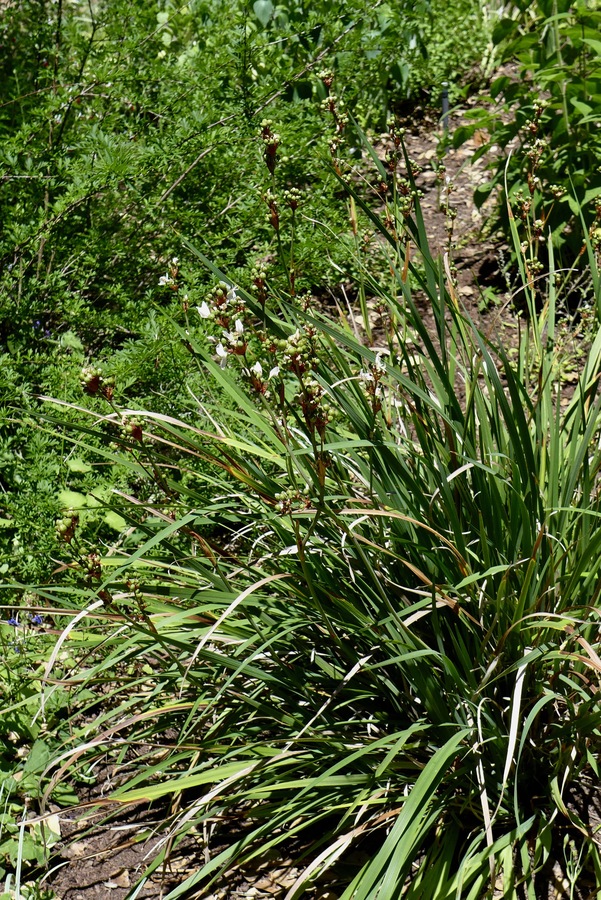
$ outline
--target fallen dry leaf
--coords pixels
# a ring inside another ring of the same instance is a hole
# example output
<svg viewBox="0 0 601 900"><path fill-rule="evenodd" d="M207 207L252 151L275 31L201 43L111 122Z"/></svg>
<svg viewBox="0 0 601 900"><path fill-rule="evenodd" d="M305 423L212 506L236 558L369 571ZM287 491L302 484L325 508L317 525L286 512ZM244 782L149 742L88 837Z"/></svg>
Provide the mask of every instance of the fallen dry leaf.
<svg viewBox="0 0 601 900"><path fill-rule="evenodd" d="M104 886L110 889L121 888L126 888L130 886L130 879L128 870L122 868L117 870L109 876L109 881L105 882Z"/></svg>
<svg viewBox="0 0 601 900"><path fill-rule="evenodd" d="M70 859L80 859L87 855L90 851L90 847L88 843L84 841L81 841L70 844L61 851L61 855L65 858Z"/></svg>

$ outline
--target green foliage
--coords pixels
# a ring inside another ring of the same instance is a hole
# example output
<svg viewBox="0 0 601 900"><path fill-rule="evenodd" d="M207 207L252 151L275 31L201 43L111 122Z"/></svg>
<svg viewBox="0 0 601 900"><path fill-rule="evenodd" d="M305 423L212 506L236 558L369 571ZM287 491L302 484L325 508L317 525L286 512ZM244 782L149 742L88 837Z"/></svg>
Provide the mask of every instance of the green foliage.
<svg viewBox="0 0 601 900"><path fill-rule="evenodd" d="M336 201L337 181L324 176L321 158L328 149L320 105L326 94L318 73L325 68L335 71L345 106L364 122L380 127L390 105L420 90L438 95L438 79L471 66L457 42L449 44L448 9L440 4L340 3L202 2L81 2L52 4L43 0L7 4L0 23L0 211L5 227L0 238L0 335L4 351L0 381L0 485L2 490L0 548L12 560L11 577L28 583L48 577L56 550L52 522L61 514L60 490L79 488L65 467L64 448L51 437L34 437L22 411L35 414L37 392L76 402L77 370L92 359L115 375L121 400L166 410L191 389L202 397L202 386L192 382L189 356L170 320L181 322L182 294L157 284L174 256L182 256L181 233L196 237L228 271L248 270L258 260L280 259L278 277L286 284L286 266L268 221L265 194L273 186L263 163L258 132L267 109L281 137L278 192L291 188L302 193L294 240L299 287L326 291L348 276L345 257L315 224L325 220L337 232L345 228L344 212ZM181 272L192 306L206 289L206 277L197 271ZM462 0L454 6L459 16L477 17L478 3ZM106 487L125 487L109 478Z"/></svg>
<svg viewBox="0 0 601 900"><path fill-rule="evenodd" d="M507 202L513 209L513 215L527 221L542 254L550 232L559 262L568 267L585 260L585 230L589 233L595 249L600 248L601 143L598 108L601 97L601 10L587 2L570 3L563 0L540 0L533 4L515 4L506 11L509 15L499 21L493 33L501 61L518 63L517 77L504 73L493 80L491 87L491 107L473 110L473 123L457 131L453 139L457 145L476 130L489 130L490 140L481 153L494 146L507 150L494 164L494 174L490 183L477 190L477 201L482 202L497 186L505 186L507 194L499 208L500 221L505 234L509 233Z"/></svg>
<svg viewBox="0 0 601 900"><path fill-rule="evenodd" d="M553 353L554 279L540 320L530 270L523 275L535 334L523 340L515 365L462 315L427 247L409 166L402 175L401 147L366 177L364 127L382 128L389 110L414 97L437 104L441 82L478 78L488 39L487 18L474 0L411 3L191 1L67 3L26 0L5 7L0 24L0 263L0 568L12 606L1 624L0 876L10 897L18 873L34 877L58 836L49 804L69 805L106 752L126 782L114 796L118 804L176 798L168 823L176 843L191 829L239 818L241 831L190 880L205 887L231 866L282 846L308 860L297 894L322 873L340 880L346 897L393 896L413 872L409 897L485 895L490 855L506 883L527 882L550 854L559 813L576 835L564 848L573 868L598 863L596 847L562 799L565 785L594 769L599 724L591 688L596 655L598 338L566 411L554 392L561 361ZM353 334L346 308L335 325L323 310L342 296L360 304L368 347ZM426 296L438 330L430 335L415 304ZM359 844L377 851L359 872L349 855ZM540 813L524 802L525 784L540 794ZM424 254L417 267L411 260L408 239ZM23 581L39 584L34 599L18 586ZM25 808L42 823L21 825Z"/></svg>
<svg viewBox="0 0 601 900"><path fill-rule="evenodd" d="M2 803L0 818L0 878L10 884L10 873L19 868L29 871L47 866L50 851L60 838L60 825L55 816L45 823L22 824L29 817L26 811L39 803L46 787L45 771L51 759L68 733L67 720L74 710L72 695L55 684L40 716L40 695L46 662L56 641L49 632L48 619L39 613L40 597L29 594L23 598L23 607L10 610L10 618L0 621L0 700L2 708L0 724L0 796ZM53 791L53 801L63 805L78 801L70 785L63 784Z"/></svg>
<svg viewBox="0 0 601 900"><path fill-rule="evenodd" d="M36 882L28 882L20 885L20 897L24 900L56 900L56 895L52 890L41 886ZM7 879L6 885L7 889L0 894L0 900L16 900L17 896L15 890L10 888L13 879Z"/></svg>
<svg viewBox="0 0 601 900"><path fill-rule="evenodd" d="M299 896L321 877L336 885L344 900L373 897L484 898L501 882L508 897L520 887L530 893L568 830L570 860L599 891L600 854L593 833L566 801L571 786L588 777L597 782L601 719L594 689L599 669L599 517L601 332L596 333L570 400L563 402L554 329L558 303L551 242L544 309L525 270L522 287L530 313L513 362L504 348L484 336L461 308L456 286L430 253L412 182L412 167L394 130L391 187L382 215L374 213L369 190L360 188L342 153L334 159L358 224L379 234L387 262L377 276L355 259L380 315L378 348L365 347L346 323L334 323L310 297L292 298L265 278L260 291L227 277L190 242L189 249L219 280L186 336L201 367L233 402L234 412L224 418L217 403L180 416L140 411L147 462L160 495L140 523L145 542L116 560L97 558L89 585L80 589L93 642L102 640L103 654L85 662L76 680L114 684L113 705L77 727L69 744L73 773L83 764L90 734L106 749L118 735L145 752L132 777L112 795L122 805L178 798L167 826L175 843L192 828L215 828L226 847L215 852L209 838L206 863L168 896L171 900L211 886L229 869L273 851L293 857L302 871L291 895ZM126 441L111 457L122 466L128 461ZM428 329L420 312L425 295L434 325ZM421 267L413 266L408 243L420 248ZM114 625L90 617L102 606ZM379 181L387 173L372 149ZM240 831L218 830L237 817ZM165 754L163 734L178 734ZM599 278L589 246L593 281ZM175 521L164 505L177 505Z"/></svg>
<svg viewBox="0 0 601 900"><path fill-rule="evenodd" d="M484 5L465 0L447 3L442 0L431 0L428 17L421 17L418 9L414 10L416 21L421 22L421 35L424 52L420 57L414 58L408 68L409 97L426 89L435 106L439 103L438 95L444 82L448 83L450 98L456 97L465 86L470 91L490 74L489 70L492 63L491 29L486 15L487 11ZM466 42L466 34L470 35L470 41Z"/></svg>

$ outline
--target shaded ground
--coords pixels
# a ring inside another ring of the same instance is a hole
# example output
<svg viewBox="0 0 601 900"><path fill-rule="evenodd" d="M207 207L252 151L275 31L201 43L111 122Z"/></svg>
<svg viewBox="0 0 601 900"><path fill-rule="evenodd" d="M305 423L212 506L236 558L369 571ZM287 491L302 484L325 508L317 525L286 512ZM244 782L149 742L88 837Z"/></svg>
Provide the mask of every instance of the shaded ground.
<svg viewBox="0 0 601 900"><path fill-rule="evenodd" d="M92 900L96 898L111 898L115 900L122 900L142 875L160 848L161 840L157 837L142 839L160 823L147 811L139 812L131 811L123 820L96 828L92 837L80 832L75 820L65 817L62 828L65 842L60 854L60 867L51 880L52 886L60 900ZM178 860L174 859L169 870L159 869L155 877L138 894L139 898L161 897L162 890L176 886L188 873L177 865ZM191 863L200 854L200 849L189 845ZM99 820L98 815L88 823Z"/></svg>

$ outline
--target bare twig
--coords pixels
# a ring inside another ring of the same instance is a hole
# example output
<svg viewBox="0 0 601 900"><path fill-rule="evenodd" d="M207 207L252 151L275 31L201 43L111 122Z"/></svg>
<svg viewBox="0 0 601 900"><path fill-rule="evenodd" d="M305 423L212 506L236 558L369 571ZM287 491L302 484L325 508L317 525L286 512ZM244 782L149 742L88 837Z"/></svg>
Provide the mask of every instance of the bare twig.
<svg viewBox="0 0 601 900"><path fill-rule="evenodd" d="M178 186L187 176L200 161L214 149L216 145L204 149L190 165L162 195L159 199L158 203L162 203Z"/></svg>

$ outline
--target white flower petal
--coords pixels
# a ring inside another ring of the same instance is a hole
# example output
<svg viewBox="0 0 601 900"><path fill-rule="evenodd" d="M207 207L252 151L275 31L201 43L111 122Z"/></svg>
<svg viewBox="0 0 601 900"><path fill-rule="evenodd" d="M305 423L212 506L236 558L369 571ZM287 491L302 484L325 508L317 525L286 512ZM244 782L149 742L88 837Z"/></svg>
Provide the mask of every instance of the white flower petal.
<svg viewBox="0 0 601 900"><path fill-rule="evenodd" d="M220 342L216 347L216 352L220 362L220 366L223 370L226 367L228 354L226 350Z"/></svg>
<svg viewBox="0 0 601 900"><path fill-rule="evenodd" d="M211 310L206 301L202 301L204 302L197 308L197 310L201 318L206 319L210 318L211 314Z"/></svg>
<svg viewBox="0 0 601 900"><path fill-rule="evenodd" d="M274 366L270 371L268 376L268 380L278 377L280 372L279 366Z"/></svg>
<svg viewBox="0 0 601 900"><path fill-rule="evenodd" d="M244 331L244 326L241 320L240 319L236 319L235 324L235 330L237 334L242 334Z"/></svg>
<svg viewBox="0 0 601 900"><path fill-rule="evenodd" d="M258 361L251 367L251 372L255 373L259 378L262 376L263 372L261 363Z"/></svg>

